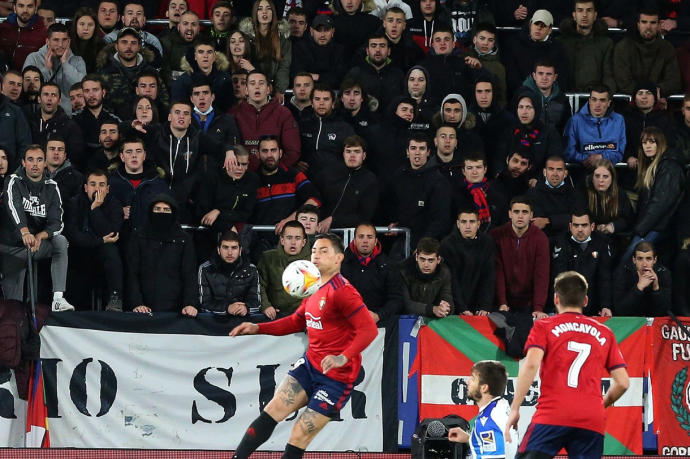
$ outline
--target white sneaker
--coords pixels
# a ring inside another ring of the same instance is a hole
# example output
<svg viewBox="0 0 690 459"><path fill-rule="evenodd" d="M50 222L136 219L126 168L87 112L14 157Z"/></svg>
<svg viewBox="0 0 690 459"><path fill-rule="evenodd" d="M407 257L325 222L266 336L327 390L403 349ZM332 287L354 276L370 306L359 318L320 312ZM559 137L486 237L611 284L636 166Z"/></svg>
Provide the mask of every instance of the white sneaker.
<svg viewBox="0 0 690 459"><path fill-rule="evenodd" d="M72 311L75 309L74 306L67 302L67 300L63 297L56 299L53 300L52 305L52 311L55 312Z"/></svg>

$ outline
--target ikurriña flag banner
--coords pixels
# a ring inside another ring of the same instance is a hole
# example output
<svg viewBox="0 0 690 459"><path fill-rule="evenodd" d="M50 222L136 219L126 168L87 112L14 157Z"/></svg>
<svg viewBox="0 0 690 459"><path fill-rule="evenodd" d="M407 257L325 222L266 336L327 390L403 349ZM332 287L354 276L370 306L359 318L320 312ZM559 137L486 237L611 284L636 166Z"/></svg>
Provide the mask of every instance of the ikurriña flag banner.
<svg viewBox="0 0 690 459"><path fill-rule="evenodd" d="M651 384L654 403L654 423L658 437L658 453L662 455L679 455L690 456L690 317L679 318L677 322L670 318L655 318L652 330L652 346L651 353L652 371Z"/></svg>
<svg viewBox="0 0 690 459"><path fill-rule="evenodd" d="M472 365L478 361L488 359L501 361L506 367L509 377L505 397L512 403L520 362L506 354L504 344L494 334L495 327L488 318L475 316L454 316L443 319L434 320L420 330L418 340L418 353L412 371L418 373L420 406L419 419L442 417L449 414L456 414L470 421L478 412L477 406L469 397L465 380L471 373ZM643 380L645 369L645 354L648 330L646 318L614 317L615 318L596 318L613 330L625 359L630 379L630 388L614 406L606 410L607 416L604 455L639 455L643 453L642 433ZM520 410L519 434L521 439L535 411L540 389L540 382L538 378L532 385ZM602 391L608 390L612 381L607 372L602 372ZM564 407L564 409L577 409L574 407Z"/></svg>

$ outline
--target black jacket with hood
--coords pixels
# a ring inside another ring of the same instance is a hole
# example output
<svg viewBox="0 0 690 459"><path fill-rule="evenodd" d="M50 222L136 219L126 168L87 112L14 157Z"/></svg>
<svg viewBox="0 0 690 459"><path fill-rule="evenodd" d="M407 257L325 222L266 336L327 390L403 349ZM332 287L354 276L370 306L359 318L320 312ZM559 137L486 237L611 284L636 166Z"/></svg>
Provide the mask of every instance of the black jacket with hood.
<svg viewBox="0 0 690 459"><path fill-rule="evenodd" d="M216 53L216 60L209 75L205 76L211 81L211 88L215 96L215 100L213 106L220 112L225 112L234 105L235 100L231 76L228 71L229 67L229 62L227 57L222 53ZM184 73L177 78L171 85L171 100L188 100L192 93L194 76L203 74L194 58L194 48L190 47L181 62L181 67Z"/></svg>
<svg viewBox="0 0 690 459"><path fill-rule="evenodd" d="M127 248L127 280L130 309L142 305L148 306L154 312L179 312L185 306L198 304L198 292L196 259L192 237L183 231L177 219L178 209L174 199L166 194L158 194L151 199L148 208L149 221L146 226L133 234ZM169 220L160 225L151 219L153 205L158 202L164 202L170 205L173 210L172 214L155 214Z"/></svg>

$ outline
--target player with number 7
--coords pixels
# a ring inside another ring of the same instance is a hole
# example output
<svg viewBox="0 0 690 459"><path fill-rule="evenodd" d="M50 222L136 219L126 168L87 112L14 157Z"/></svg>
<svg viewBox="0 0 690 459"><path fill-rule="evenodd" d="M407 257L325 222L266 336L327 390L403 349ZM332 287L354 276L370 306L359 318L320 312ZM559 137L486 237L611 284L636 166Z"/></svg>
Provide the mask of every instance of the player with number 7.
<svg viewBox="0 0 690 459"><path fill-rule="evenodd" d="M526 359L520 369L505 434L506 440L510 441L510 427L517 427L520 407L540 367L541 386L537 409L518 449L518 458L552 458L564 447L571 458L601 458L603 453L605 425L605 409L619 399L629 387L629 379L625 363L613 332L606 326L581 313L587 304L587 282L581 274L568 270L556 277L554 287L554 302L559 314L535 322L525 345ZM607 393L602 400L601 377L603 370L609 371L613 381Z"/></svg>

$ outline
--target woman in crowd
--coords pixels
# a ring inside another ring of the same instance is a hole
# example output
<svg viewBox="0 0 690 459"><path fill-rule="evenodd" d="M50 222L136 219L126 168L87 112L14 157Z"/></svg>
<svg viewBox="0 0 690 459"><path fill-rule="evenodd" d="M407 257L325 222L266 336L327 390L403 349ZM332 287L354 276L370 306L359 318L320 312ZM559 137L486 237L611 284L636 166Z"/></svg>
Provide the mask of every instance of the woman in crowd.
<svg viewBox="0 0 690 459"><path fill-rule="evenodd" d="M417 102L418 112L416 122L427 125L426 129L429 129L431 120L438 107L438 102L430 101L427 94L427 84L429 80L429 75L427 70L422 66L417 65L410 68L407 74L407 94Z"/></svg>
<svg viewBox="0 0 690 459"><path fill-rule="evenodd" d="M595 165L594 171L586 179L586 190L589 210L596 225L596 229L600 232L607 235L619 234L628 231L634 219L634 211L625 191L618 186L615 167L609 160L601 159Z"/></svg>
<svg viewBox="0 0 690 459"><path fill-rule="evenodd" d="M252 63L253 58L252 53L252 48L250 38L241 31L237 30L230 34L228 40L227 55L230 61L229 70L231 74L238 70L242 69L248 72L254 71L255 67Z"/></svg>
<svg viewBox="0 0 690 459"><path fill-rule="evenodd" d="M98 53L105 45L104 41L96 34L97 18L96 14L90 7L80 7L75 13L71 23L70 36L71 40L70 45L71 49L74 54L82 57L85 62L87 73L91 73L95 71L97 65L96 61Z"/></svg>
<svg viewBox="0 0 690 459"><path fill-rule="evenodd" d="M648 127L642 130L638 159L636 188L639 193L636 222L633 228L634 235L633 240L621 259L621 263L627 263L631 258L635 245L643 240L654 243L658 246L657 241L665 239L670 236L673 229L669 226L683 197L685 180L683 165L673 150L667 150L666 138L661 130L655 127Z"/></svg>
<svg viewBox="0 0 690 459"><path fill-rule="evenodd" d="M134 120L141 121L144 126L157 123L159 122L159 114L156 105L149 96L142 96L137 99L133 110Z"/></svg>
<svg viewBox="0 0 690 459"><path fill-rule="evenodd" d="M239 29L253 39L256 68L266 75L274 90L274 94L282 105L284 97L284 93L290 84L289 75L291 60L291 43L289 39L289 27L285 21L279 21L273 2L269 0L258 0L253 5L251 18L244 18L239 25Z"/></svg>

